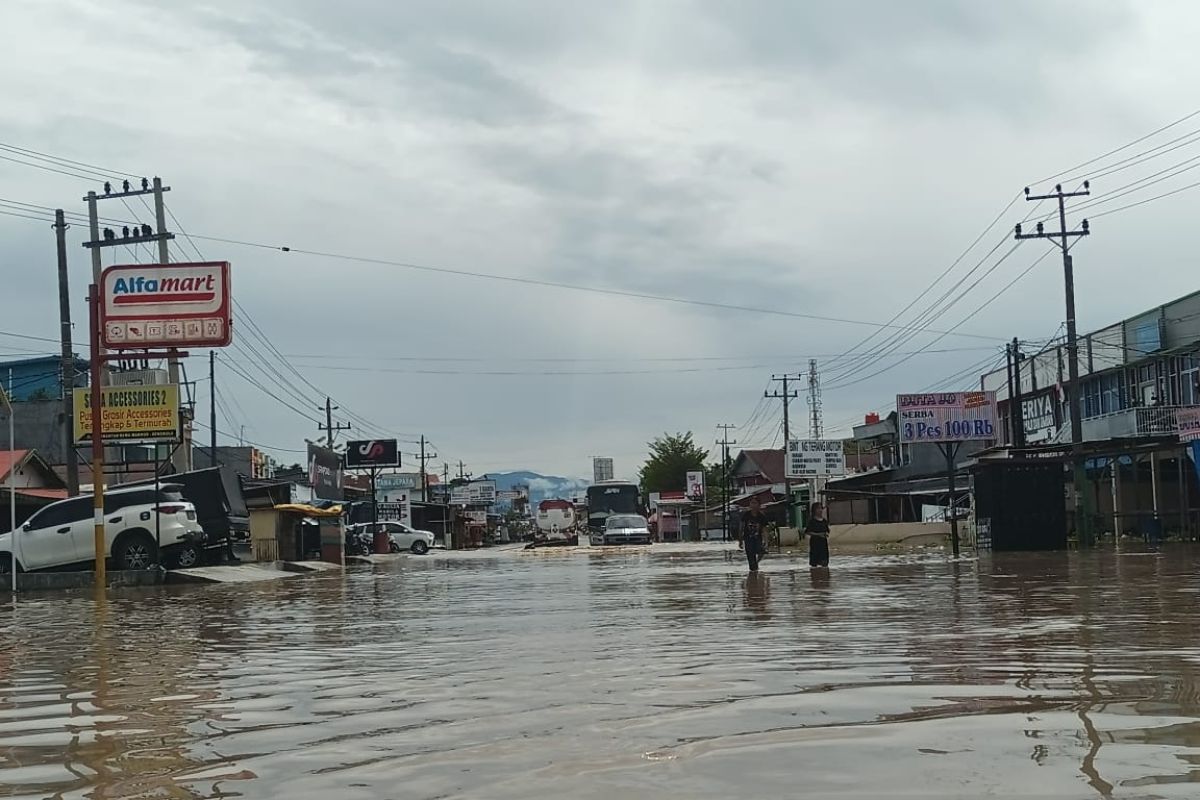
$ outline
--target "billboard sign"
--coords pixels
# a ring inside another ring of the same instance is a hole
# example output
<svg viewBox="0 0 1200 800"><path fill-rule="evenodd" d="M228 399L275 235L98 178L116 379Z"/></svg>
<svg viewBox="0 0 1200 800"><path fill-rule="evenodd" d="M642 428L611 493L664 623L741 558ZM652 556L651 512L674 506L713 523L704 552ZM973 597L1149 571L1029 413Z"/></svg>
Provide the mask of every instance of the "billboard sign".
<svg viewBox="0 0 1200 800"><path fill-rule="evenodd" d="M400 522L409 527L412 525L410 496L406 493L392 493L387 501L377 502L376 507L377 520L382 521L393 521Z"/></svg>
<svg viewBox="0 0 1200 800"><path fill-rule="evenodd" d="M496 481L474 481L460 486L451 487L451 503L458 505L493 505L497 500Z"/></svg>
<svg viewBox="0 0 1200 800"><path fill-rule="evenodd" d="M1178 437L1181 442L1190 442L1200 440L1200 406L1177 408L1176 418Z"/></svg>
<svg viewBox="0 0 1200 800"><path fill-rule="evenodd" d="M705 495L704 473L701 471L690 471L686 473L686 482L685 495L690 500L698 502L703 502Z"/></svg>
<svg viewBox="0 0 1200 800"><path fill-rule="evenodd" d="M593 460L593 483L598 483L606 481L610 481L614 479L614 463L612 458L595 457Z"/></svg>
<svg viewBox="0 0 1200 800"><path fill-rule="evenodd" d="M792 440L788 442L785 464L786 477L799 479L846 475L846 463L843 442L839 440Z"/></svg>
<svg viewBox="0 0 1200 800"><path fill-rule="evenodd" d="M342 463L340 454L309 442L308 447L308 469L309 481L314 499L329 500L342 500L344 496Z"/></svg>
<svg viewBox="0 0 1200 800"><path fill-rule="evenodd" d="M1055 436L1057 429L1055 392L1052 390L1030 397L1021 400L1021 420L1026 443L1039 443L1051 441Z"/></svg>
<svg viewBox="0 0 1200 800"><path fill-rule="evenodd" d="M107 441L129 443L174 442L180 440L180 411L179 390L177 385L157 385L153 386L107 386L100 389L103 440ZM73 431L75 444L90 442L92 438L91 389L86 387L73 389Z"/></svg>
<svg viewBox="0 0 1200 800"><path fill-rule="evenodd" d="M347 443L345 454L345 465L347 469L373 469L387 467L398 467L400 463L398 444L396 440L373 440L351 441Z"/></svg>
<svg viewBox="0 0 1200 800"><path fill-rule="evenodd" d="M997 440L998 428L995 392L974 391L968 392L914 394L897 395L898 424L901 442L906 444L969 441Z"/></svg>
<svg viewBox="0 0 1200 800"><path fill-rule="evenodd" d="M380 491L403 490L416 489L419 485L420 478L418 473L389 473L376 476L376 488Z"/></svg>
<svg viewBox="0 0 1200 800"><path fill-rule="evenodd" d="M100 297L100 333L102 346L110 350L163 348L225 347L232 341L231 317L230 266L228 262L186 263L133 265L114 265L104 270L101 276Z"/></svg>

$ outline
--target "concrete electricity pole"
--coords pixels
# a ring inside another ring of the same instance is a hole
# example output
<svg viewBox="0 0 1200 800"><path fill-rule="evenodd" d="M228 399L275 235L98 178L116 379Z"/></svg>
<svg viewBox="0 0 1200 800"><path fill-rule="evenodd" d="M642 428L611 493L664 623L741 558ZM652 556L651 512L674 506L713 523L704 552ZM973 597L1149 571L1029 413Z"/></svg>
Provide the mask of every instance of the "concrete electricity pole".
<svg viewBox="0 0 1200 800"><path fill-rule="evenodd" d="M61 383L63 410L64 457L66 464L68 496L74 497L79 494L79 469L74 440L73 405L74 388L76 384L75 367L72 342L72 333L67 255L65 214L61 208L55 211L55 223L59 296L61 352Z"/></svg>
<svg viewBox="0 0 1200 800"><path fill-rule="evenodd" d="M1073 479L1075 524L1081 547L1094 545L1089 515L1087 511L1086 470L1083 454L1082 409L1082 394L1079 382L1079 365L1073 273L1073 260L1070 254L1071 239L1089 235L1089 222L1082 219L1080 231L1069 231L1066 226L1065 205L1068 198L1087 196L1091 193L1089 182L1084 181L1082 191L1064 192L1061 184L1056 185L1054 194L1032 195L1028 186L1025 190L1026 201L1057 200L1060 227L1058 231L1046 231L1043 222L1036 223L1036 233L1023 233L1021 224L1015 225L1015 239L1045 239L1059 247L1062 252L1065 290L1068 367L1068 398L1071 427L1071 455Z"/></svg>
<svg viewBox="0 0 1200 800"><path fill-rule="evenodd" d="M788 445L790 438L790 426L789 413L790 399L796 398L799 394L794 390L789 392L788 386L790 378L789 374L785 373L778 376L772 375L771 381L782 381L782 391L770 392L764 392L764 397L783 400L783 427L784 441L783 446L785 457L785 471L784 475L786 520L789 527L792 523L792 507L791 482L787 475L786 460Z"/></svg>
<svg viewBox="0 0 1200 800"><path fill-rule="evenodd" d="M738 443L728 438L728 432L737 426L729 424L720 424L716 427L722 430L722 438L719 443L722 447L721 465L722 485L722 523L723 541L729 541L729 487L730 478L728 470L729 452L729 445Z"/></svg>
<svg viewBox="0 0 1200 800"><path fill-rule="evenodd" d="M420 441L420 476L421 502L428 502L427 493L427 475L426 464L428 460L436 459L439 456L435 453L429 454L426 453L426 437L421 434Z"/></svg>
<svg viewBox="0 0 1200 800"><path fill-rule="evenodd" d="M318 406L318 411L324 411L326 416L326 424L323 426L318 423L318 430L326 432L326 445L327 449L332 449L335 435L340 431L350 430L351 426L345 423L334 424L332 413L340 408L332 404L331 398L327 396L326 402L323 408Z"/></svg>

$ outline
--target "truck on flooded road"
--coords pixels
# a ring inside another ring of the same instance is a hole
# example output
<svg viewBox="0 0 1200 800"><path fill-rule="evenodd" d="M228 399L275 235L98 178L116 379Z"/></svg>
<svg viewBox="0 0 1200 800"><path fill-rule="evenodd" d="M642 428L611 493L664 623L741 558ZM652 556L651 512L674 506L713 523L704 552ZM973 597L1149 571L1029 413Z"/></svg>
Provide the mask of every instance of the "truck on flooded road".
<svg viewBox="0 0 1200 800"><path fill-rule="evenodd" d="M541 545L577 545L578 525L579 520L573 501L555 498L540 501L537 508L536 521L537 530L534 543Z"/></svg>

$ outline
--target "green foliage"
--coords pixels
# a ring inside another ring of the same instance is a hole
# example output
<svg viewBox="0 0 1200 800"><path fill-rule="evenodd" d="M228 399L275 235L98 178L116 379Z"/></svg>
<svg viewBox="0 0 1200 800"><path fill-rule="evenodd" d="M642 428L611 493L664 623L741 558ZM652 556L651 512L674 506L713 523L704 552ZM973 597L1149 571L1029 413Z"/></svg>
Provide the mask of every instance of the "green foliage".
<svg viewBox="0 0 1200 800"><path fill-rule="evenodd" d="M647 494L655 492L674 491L683 491L686 486L686 472L705 469L704 463L709 453L695 445L691 431L685 434L664 434L649 443L649 455L640 472L640 482L642 491Z"/></svg>
<svg viewBox="0 0 1200 800"><path fill-rule="evenodd" d="M706 491L709 501L720 498L723 486L727 476L732 487L732 475L734 460L731 453L728 459L724 471L720 463L718 454L718 460L706 466L705 471Z"/></svg>

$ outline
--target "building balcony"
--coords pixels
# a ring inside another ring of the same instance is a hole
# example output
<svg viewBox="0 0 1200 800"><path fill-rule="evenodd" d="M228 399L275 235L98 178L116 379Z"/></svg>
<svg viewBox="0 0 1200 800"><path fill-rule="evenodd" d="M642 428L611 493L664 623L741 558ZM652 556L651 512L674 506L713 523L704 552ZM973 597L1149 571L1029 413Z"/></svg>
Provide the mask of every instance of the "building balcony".
<svg viewBox="0 0 1200 800"><path fill-rule="evenodd" d="M1083 440L1088 441L1101 441L1115 438L1156 437L1172 436L1177 433L1176 412L1183 407L1169 406L1154 406L1133 408L1101 415L1083 420ZM1069 442L1071 437L1069 420L1063 427L1056 441Z"/></svg>

